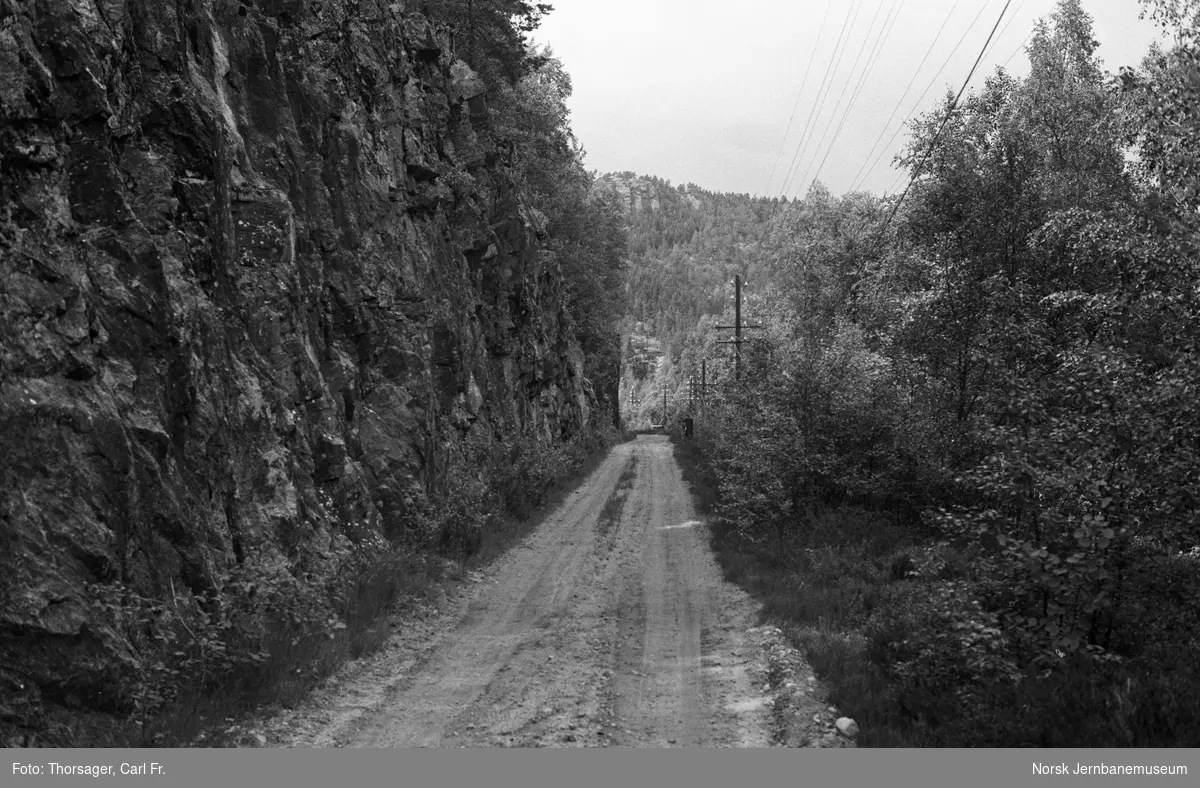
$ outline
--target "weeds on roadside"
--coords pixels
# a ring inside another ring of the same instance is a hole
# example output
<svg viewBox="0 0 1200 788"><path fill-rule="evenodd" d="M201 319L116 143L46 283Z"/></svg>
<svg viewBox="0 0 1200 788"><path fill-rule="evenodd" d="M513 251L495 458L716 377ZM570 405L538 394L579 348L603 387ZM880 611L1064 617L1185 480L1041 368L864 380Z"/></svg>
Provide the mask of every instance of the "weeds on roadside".
<svg viewBox="0 0 1200 788"><path fill-rule="evenodd" d="M108 622L101 637L124 648L128 669L107 689L105 698L90 698L84 703L40 695L28 682L0 668L1 689L13 698L0 721L0 741L23 746L181 746L204 730L208 747L238 743L226 737L240 729L229 724L239 715L264 703L293 704L346 660L367 655L384 645L391 631L388 613L400 599L420 597L446 578L444 557L458 560L460 575L469 561L493 558L522 527L523 517L618 437L610 431L580 436L565 445L545 447L532 440L507 445L508 461L490 466L503 469L490 477L478 471L489 463L459 461L444 469L429 496L412 501L406 529L391 540L356 528L356 540L338 536L318 569L301 570L285 562L248 560L231 571L222 588L198 595L171 581L150 593L114 583L92 585L90 620Z"/></svg>
<svg viewBox="0 0 1200 788"><path fill-rule="evenodd" d="M1126 577L1128 598L1122 616L1116 622L1112 653L1103 658L1081 654L1047 662L1037 659L1036 648L1015 638L1002 620L1006 607L1005 588L991 576L977 546L959 549L916 527L899 524L888 513L848 507L825 510L787 527L781 540L750 541L732 524L722 521L712 476L696 446L679 440L675 452L701 504L713 514L713 547L727 579L743 586L763 602L765 617L781 625L831 689L830 701L860 723L860 746L897 747L1129 746L1154 747L1196 746L1200 739L1200 710L1190 699L1200 696L1200 640L1189 614L1187 585L1200 582L1176 557L1140 555L1139 564L1153 567L1140 577Z"/></svg>

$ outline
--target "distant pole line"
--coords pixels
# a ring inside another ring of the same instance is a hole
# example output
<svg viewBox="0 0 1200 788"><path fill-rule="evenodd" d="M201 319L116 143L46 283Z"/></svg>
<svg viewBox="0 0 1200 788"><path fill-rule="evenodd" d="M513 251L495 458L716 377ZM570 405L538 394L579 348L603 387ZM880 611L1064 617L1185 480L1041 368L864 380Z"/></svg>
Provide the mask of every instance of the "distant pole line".
<svg viewBox="0 0 1200 788"><path fill-rule="evenodd" d="M951 8L921 61L915 70L908 84L892 111L888 119L883 126L876 140L864 158L863 162L851 182L850 191L853 191L868 162L886 133L904 100L915 81L921 69L929 57L945 29L954 12L958 7L957 1Z"/></svg>
<svg viewBox="0 0 1200 788"><path fill-rule="evenodd" d="M892 143L904 128L906 123L913 117L924 98L932 88L937 79L950 63L970 32L981 17L982 13L986 8L986 4L983 4L973 19L941 66L931 79L925 89L915 102L912 108L872 163L860 182L864 182L869 178Z"/></svg>
<svg viewBox="0 0 1200 788"><path fill-rule="evenodd" d="M715 326L720 330L734 329L734 339L716 342L716 344L733 344L735 348L735 380L740 381L741 375L741 348L743 343L742 330L746 328L757 329L764 327L760 325L753 325L747 326L743 325L741 305L742 299L742 281L740 275L735 275L735 323L731 326Z"/></svg>
<svg viewBox="0 0 1200 788"><path fill-rule="evenodd" d="M800 87L796 97L786 129L782 139L765 188L763 194L767 195L770 191L770 185L773 178L781 156L785 148L787 139L810 72L815 58L817 48L815 44L810 51L810 56L804 72ZM821 40L826 22L833 5L832 0L827 5L818 31L817 42Z"/></svg>
<svg viewBox="0 0 1200 788"><path fill-rule="evenodd" d="M955 110L990 42L1005 14L1012 0L1006 0L1005 5L980 53L962 86L944 116L940 125L924 155L914 170L904 191L890 213L880 232L881 236L885 232L921 171L937 144L944 129Z"/></svg>

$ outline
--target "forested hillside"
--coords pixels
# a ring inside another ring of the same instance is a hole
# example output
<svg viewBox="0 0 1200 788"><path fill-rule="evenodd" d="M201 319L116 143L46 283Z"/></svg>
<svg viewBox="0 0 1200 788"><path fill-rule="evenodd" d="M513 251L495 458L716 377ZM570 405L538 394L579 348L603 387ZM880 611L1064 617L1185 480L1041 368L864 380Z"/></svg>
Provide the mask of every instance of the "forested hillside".
<svg viewBox="0 0 1200 788"><path fill-rule="evenodd" d="M1176 44L1112 75L1102 69L1090 20L1077 0L1062 0L1029 38L1030 74L1018 79L1000 68L955 105L953 95L912 125L903 163L913 183L902 201L865 194L832 195L817 183L802 200L784 204L615 175L605 180L642 189L641 206L626 204L633 258L628 312L665 350L657 379L625 364L625 389L673 394L672 419L686 414L686 382L706 359L716 386L697 421L697 449L704 458L696 481L718 493L719 549L729 574L761 592L836 689L834 701L863 725L863 744L919 746L1195 746L1200 740L1200 629L1200 408L1200 248L1200 3L1157 0L1145 4ZM732 383L728 335L712 325L732 323L731 278L746 277L745 320L765 326L747 333L741 383Z"/></svg>
<svg viewBox="0 0 1200 788"><path fill-rule="evenodd" d="M623 356L621 397L627 424L637 427L660 421L663 384L674 395L680 384L683 355L694 361L696 338L711 328L712 318L720 314L732 298L734 272L756 276L763 268L762 244L768 225L784 203L744 195L709 192L693 184L674 186L661 179L627 172L606 174L597 179L596 192L621 211L628 240L628 259L625 280L625 315L622 325Z"/></svg>

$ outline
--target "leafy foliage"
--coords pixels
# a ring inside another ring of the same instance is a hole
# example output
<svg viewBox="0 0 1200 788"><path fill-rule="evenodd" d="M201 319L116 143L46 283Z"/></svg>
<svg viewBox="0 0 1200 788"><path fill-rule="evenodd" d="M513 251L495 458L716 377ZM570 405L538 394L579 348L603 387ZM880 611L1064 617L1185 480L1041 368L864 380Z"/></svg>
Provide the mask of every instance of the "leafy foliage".
<svg viewBox="0 0 1200 788"><path fill-rule="evenodd" d="M512 151L510 165L523 197L545 220L548 237L547 251L567 288L569 314L585 355L585 365L601 408L615 413L620 359L618 321L621 311L620 295L625 269L626 235L617 207L593 182L593 176L582 167L583 152L570 129L566 102L571 93L571 80L548 47L535 56L536 65L516 83L497 85L492 100L496 117L494 132L500 143Z"/></svg>
<svg viewBox="0 0 1200 788"><path fill-rule="evenodd" d="M1200 148L1200 3L1147 0L1151 15L1174 31L1175 45L1114 78L1102 72L1090 19L1077 0L1062 0L1029 39L1030 75L1022 80L998 69L978 91L918 119L900 161L917 177L901 210L885 225L894 205L867 195L830 196L820 185L758 224L745 225L757 242L731 270L756 273L745 311L766 325L743 355L743 382L717 370L723 390L703 415L696 437L716 475L726 545L804 586L778 608L807 627L810 652L867 715L910 744L964 745L1181 743L1195 740L1195 714L1149 712L1161 698L1160 670L1183 686L1196 687L1197 640L1183 623L1200 609L1193 551L1200 542L1200 424L1194 402L1199 372ZM821 525L858 506L921 532L874 560ZM680 365L715 351L703 319L677 352ZM1053 722L1069 712L1105 719L1070 732ZM681 303L701 294L694 289L672 297Z"/></svg>
<svg viewBox="0 0 1200 788"><path fill-rule="evenodd" d="M423 6L424 12L435 19L451 25L457 32L455 46L466 58L471 67L482 74L489 84L498 84L503 81L516 82L544 63L530 48L528 35L537 29L542 18L554 9L550 4L532 3L525 0L428 0Z"/></svg>

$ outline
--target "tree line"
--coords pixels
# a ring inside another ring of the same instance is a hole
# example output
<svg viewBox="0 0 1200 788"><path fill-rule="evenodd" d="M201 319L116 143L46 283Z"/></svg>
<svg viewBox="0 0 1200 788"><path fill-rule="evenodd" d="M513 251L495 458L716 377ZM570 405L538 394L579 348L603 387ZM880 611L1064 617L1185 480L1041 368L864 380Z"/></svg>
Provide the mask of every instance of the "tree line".
<svg viewBox="0 0 1200 788"><path fill-rule="evenodd" d="M677 388L702 358L717 358L712 317L734 269L750 275L747 313L766 324L744 351L744 378L703 415L697 437L720 500L720 543L731 573L751 556L794 580L796 591L773 590L817 665L831 673L841 706L863 723L867 743L956 746L1084 745L1190 746L1200 739L1200 715L1179 699L1199 691L1200 535L1200 389L1200 265L1197 254L1200 193L1200 4L1192 0L1144 0L1145 9L1174 41L1114 75L1103 71L1090 19L1077 0L1061 0L1029 37L1030 75L1020 79L999 68L956 106L953 95L913 123L900 161L913 180L904 202L863 193L834 196L823 185L759 218L754 200L741 200L743 233L757 242L740 248L694 230L687 241L662 242L635 274L650 282L630 307L641 318L656 298L656 326L675 347ZM669 333L687 318L691 327L677 339Z"/></svg>

